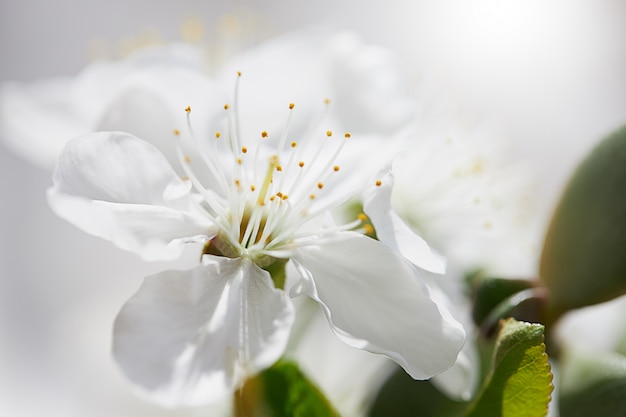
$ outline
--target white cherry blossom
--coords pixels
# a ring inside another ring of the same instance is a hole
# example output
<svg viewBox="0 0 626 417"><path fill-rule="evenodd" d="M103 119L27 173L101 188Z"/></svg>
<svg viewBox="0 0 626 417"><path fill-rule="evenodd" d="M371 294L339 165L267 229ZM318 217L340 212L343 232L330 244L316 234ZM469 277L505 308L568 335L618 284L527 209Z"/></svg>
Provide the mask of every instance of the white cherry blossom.
<svg viewBox="0 0 626 417"><path fill-rule="evenodd" d="M306 295L318 302L335 334L349 345L391 357L416 379L428 379L453 365L465 338L462 326L431 298L414 265L388 247L362 233L369 231L361 217L346 224L335 224L330 213L371 185L382 186L375 174L387 163L397 141L389 136L386 148L380 149L380 139L333 131L330 102L320 103L319 119L296 121L298 108L291 102L274 111L286 118L281 131L244 132L245 121L239 118L239 78L232 103L218 101L227 96L215 85L210 96L214 103L206 114L213 133L195 136L191 120L192 109L187 107L188 128L175 129L172 135L185 177L181 179L157 148L127 133L102 132L75 138L68 143L59 160L48 195L49 203L56 213L86 231L151 260L177 256L185 242L205 242L201 265L187 271L167 271L147 278L141 288L123 307L115 323L113 350L119 365L131 380L164 404L197 404L216 401L233 391L249 376L272 364L284 353L295 311L288 296ZM424 265L440 262L425 251L422 256ZM298 272L284 279L283 270Z"/></svg>

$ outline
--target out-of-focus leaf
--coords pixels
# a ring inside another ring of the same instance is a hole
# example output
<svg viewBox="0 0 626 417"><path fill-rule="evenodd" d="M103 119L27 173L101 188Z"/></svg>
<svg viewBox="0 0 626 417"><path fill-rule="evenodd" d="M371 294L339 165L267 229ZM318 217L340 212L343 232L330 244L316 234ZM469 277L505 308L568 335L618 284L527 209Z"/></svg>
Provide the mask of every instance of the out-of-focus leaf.
<svg viewBox="0 0 626 417"><path fill-rule="evenodd" d="M609 300L626 292L626 193L626 125L602 141L580 165L569 182L556 209L545 240L540 266L540 275L551 292L552 319L568 310Z"/></svg>
<svg viewBox="0 0 626 417"><path fill-rule="evenodd" d="M470 407L466 417L546 417L553 387L552 378L543 340L543 333L544 329L542 325L519 322L513 319L508 319L503 321L496 343L493 357L491 370L479 395Z"/></svg>
<svg viewBox="0 0 626 417"><path fill-rule="evenodd" d="M495 278L485 278L480 281L475 291L474 298L473 319L483 335L490 338L497 329L499 320L510 317L523 321L537 322L542 320L546 302L546 289L536 281Z"/></svg>
<svg viewBox="0 0 626 417"><path fill-rule="evenodd" d="M280 361L272 367L247 381L241 389L235 393L234 399L235 409L235 416L240 417L340 417L323 394L299 369L293 362Z"/></svg>
<svg viewBox="0 0 626 417"><path fill-rule="evenodd" d="M560 417L586 417L591 416L614 417L621 417L626 416L626 357L619 354L584 354L565 351L560 366L559 391Z"/></svg>
<svg viewBox="0 0 626 417"><path fill-rule="evenodd" d="M459 417L466 407L466 403L453 401L440 392L428 381L414 381L403 369L398 369L383 385L370 409L369 417Z"/></svg>

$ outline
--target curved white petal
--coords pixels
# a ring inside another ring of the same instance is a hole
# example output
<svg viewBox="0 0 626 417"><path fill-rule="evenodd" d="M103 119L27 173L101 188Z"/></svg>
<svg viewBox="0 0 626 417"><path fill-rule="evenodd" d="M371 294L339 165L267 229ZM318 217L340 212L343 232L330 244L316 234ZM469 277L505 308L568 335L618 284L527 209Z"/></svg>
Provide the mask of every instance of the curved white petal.
<svg viewBox="0 0 626 417"><path fill-rule="evenodd" d="M293 258L302 276L303 284L294 289L310 296L320 303L335 333L348 344L376 353L385 354L399 364L415 379L427 379L449 368L455 361L464 341L465 335L461 325L447 314L442 314L441 307L432 301L425 286L418 281L415 268L389 248L377 241L356 233L347 232L339 234L334 239L321 241L319 245L311 245L298 248Z"/></svg>
<svg viewBox="0 0 626 417"><path fill-rule="evenodd" d="M195 211L190 196L190 184L177 176L162 155L151 145L127 134L112 132L101 132L76 138L69 142L59 160L53 176L53 185L48 191L48 202L56 214L89 233L109 240L121 248L135 252L146 259L172 258L178 256L185 241L194 240L202 236L211 237L215 232L210 221Z"/></svg>
<svg viewBox="0 0 626 417"><path fill-rule="evenodd" d="M417 266L425 270L440 274L445 272L446 266L445 258L433 251L425 241L411 230L393 210L391 204L391 196L393 185L393 176L391 172L387 172L382 178L379 186L374 185L368 188L364 194L363 201L365 213L369 216L374 226L379 240L388 246L397 251Z"/></svg>
<svg viewBox="0 0 626 417"><path fill-rule="evenodd" d="M479 359L475 341L468 338L455 363L451 368L434 377L431 381L435 386L449 397L458 400L467 401L472 398L478 386L479 378Z"/></svg>
<svg viewBox="0 0 626 417"><path fill-rule="evenodd" d="M450 274L443 276L438 276L431 274L423 274L423 281L428 287L431 298L439 305L447 306L448 310L442 310L442 313L449 314L462 324L466 332L466 341L454 365L449 369L433 378L431 382L449 397L457 400L468 401L475 393L479 383L480 375L480 362L477 350L475 336L475 328L468 303L465 294L459 294L463 290L457 280L450 280Z"/></svg>
<svg viewBox="0 0 626 417"><path fill-rule="evenodd" d="M294 317L293 305L284 292L275 288L268 273L262 270L249 260L204 256L204 264L189 271L168 271L146 278L138 292L124 305L114 324L113 354L126 376L159 403L166 405L195 405L214 402L231 393L249 376L273 364L284 352Z"/></svg>

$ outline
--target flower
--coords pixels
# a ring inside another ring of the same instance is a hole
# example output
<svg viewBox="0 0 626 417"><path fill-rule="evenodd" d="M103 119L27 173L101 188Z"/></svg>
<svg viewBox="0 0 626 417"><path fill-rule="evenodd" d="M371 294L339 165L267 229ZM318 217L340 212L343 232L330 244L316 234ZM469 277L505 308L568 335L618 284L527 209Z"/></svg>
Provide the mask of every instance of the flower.
<svg viewBox="0 0 626 417"><path fill-rule="evenodd" d="M339 134L324 124L326 109L307 131L290 131L295 104L284 105L287 120L281 133L263 130L254 135L241 128L237 91L231 104L218 104L224 95L216 84L210 97L215 103L206 114L214 133L196 137L190 123L191 108L187 107L188 130L175 129L179 162L187 177L181 179L157 148L129 134L118 132L95 133L70 140L60 157L47 198L54 212L91 234L103 237L150 260L177 256L186 242L205 242L201 264L189 271L166 271L147 278L137 293L125 304L115 322L113 352L125 375L163 404L197 404L216 401L234 390L249 376L273 364L284 352L295 312L289 296L306 295L318 302L336 335L349 345L388 356L402 366L413 378L426 379L452 366L464 340L464 330L437 304L431 300L413 265L388 247L358 232L368 231L361 218L347 224L334 224L330 213L369 186L382 185L371 176L385 164L393 143L378 152L378 164L363 157L373 151L366 137L352 139L350 133ZM284 271L298 271L284 278Z"/></svg>

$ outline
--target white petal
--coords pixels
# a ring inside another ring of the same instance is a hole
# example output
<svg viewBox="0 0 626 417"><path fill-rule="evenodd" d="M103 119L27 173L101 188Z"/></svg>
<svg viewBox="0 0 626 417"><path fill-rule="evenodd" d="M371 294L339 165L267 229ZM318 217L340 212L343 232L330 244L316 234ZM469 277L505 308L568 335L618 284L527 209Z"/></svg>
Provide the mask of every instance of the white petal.
<svg viewBox="0 0 626 417"><path fill-rule="evenodd" d="M329 40L331 69L329 76L337 108L338 116L346 125L351 127L352 133L365 132L387 135L392 131L401 127L415 118L416 103L408 93L410 88L407 76L402 70L401 60L390 50L381 47L364 44L354 32L342 32L335 35Z"/></svg>
<svg viewBox="0 0 626 417"><path fill-rule="evenodd" d="M479 366L479 358L476 349L475 340L468 339L460 353L455 363L451 368L440 374L435 376L431 381L438 389L442 391L449 397L458 400L467 401L472 398L477 389L480 371Z"/></svg>
<svg viewBox="0 0 626 417"><path fill-rule="evenodd" d="M320 245L300 247L293 258L306 284L297 288L319 302L336 334L350 345L386 355L398 363L415 379L427 379L449 368L454 363L463 344L465 335L461 325L448 315L440 312L443 308L431 300L425 287L418 280L415 268L389 248L377 241L355 233L342 233L332 240L324 240Z"/></svg>
<svg viewBox="0 0 626 417"><path fill-rule="evenodd" d="M450 280L450 274L443 276L423 274L423 281L428 287L430 296L439 305L447 306L448 310L441 310L444 314L449 314L461 323L466 331L467 336L466 341L454 365L449 369L433 378L432 383L449 397L457 400L466 401L472 398L478 387L480 372L480 363L476 346L475 333L475 327L471 314L471 308L464 293L465 288L456 280Z"/></svg>
<svg viewBox="0 0 626 417"><path fill-rule="evenodd" d="M59 160L53 176L53 185L48 191L48 202L56 214L89 233L109 240L121 248L135 252L147 259L170 259L179 255L184 242L201 236L210 237L215 233L210 222L194 211L189 192L190 185L178 177L161 154L151 145L127 134L102 132L75 138L69 142Z"/></svg>
<svg viewBox="0 0 626 417"><path fill-rule="evenodd" d="M0 139L14 150L27 159L46 169L53 167L58 156L69 138L87 133L92 129L88 122L75 113L72 104L69 99L69 92L73 85L73 80L66 78L48 79L29 84L13 82L7 83L0 88Z"/></svg>
<svg viewBox="0 0 626 417"><path fill-rule="evenodd" d="M388 246L397 251L417 266L425 270L440 274L445 272L446 266L446 261L444 257L434 252L423 239L412 231L393 210L391 204L391 194L393 186L393 174L389 172L381 177L381 185L368 188L364 194L364 211L370 218L375 228L378 239Z"/></svg>
<svg viewBox="0 0 626 417"><path fill-rule="evenodd" d="M189 271L168 271L146 278L141 288L124 306L115 321L113 353L126 376L163 405L196 405L217 401L232 392L249 376L273 364L284 352L294 317L294 306L283 291L275 288L268 273L262 270L249 260L206 256L204 264Z"/></svg>
<svg viewBox="0 0 626 417"><path fill-rule="evenodd" d="M192 110L191 116L194 129L199 138L203 138L219 129L218 119L224 117L223 105L227 102L225 95L217 85L203 74L196 71L170 66L154 66L135 70L117 83L117 93L104 108L94 130L103 131L113 130L126 132L149 141L165 155L173 167L177 168L176 145L172 131L177 128L183 135L187 133L187 125L185 107L190 106ZM198 174L194 165L194 172Z"/></svg>

